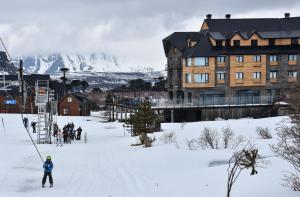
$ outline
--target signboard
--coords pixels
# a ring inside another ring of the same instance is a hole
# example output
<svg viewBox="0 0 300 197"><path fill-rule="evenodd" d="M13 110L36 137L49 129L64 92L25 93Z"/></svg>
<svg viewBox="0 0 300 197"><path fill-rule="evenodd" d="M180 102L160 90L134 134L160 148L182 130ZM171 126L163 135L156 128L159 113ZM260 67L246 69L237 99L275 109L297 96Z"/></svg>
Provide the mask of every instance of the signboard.
<svg viewBox="0 0 300 197"><path fill-rule="evenodd" d="M4 104L9 105L15 105L17 103L16 100L6 100L5 99Z"/></svg>

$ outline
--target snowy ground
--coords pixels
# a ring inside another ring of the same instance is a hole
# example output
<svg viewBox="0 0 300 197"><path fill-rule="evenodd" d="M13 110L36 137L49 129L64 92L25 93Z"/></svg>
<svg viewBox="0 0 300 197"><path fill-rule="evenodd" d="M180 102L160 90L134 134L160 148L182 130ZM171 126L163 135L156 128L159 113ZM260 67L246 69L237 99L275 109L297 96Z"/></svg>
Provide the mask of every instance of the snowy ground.
<svg viewBox="0 0 300 197"><path fill-rule="evenodd" d="M220 131L222 127L230 126L237 135L243 135L248 140L252 141L259 148L260 154L264 156L269 163L265 168L258 168L258 175L250 176L249 170L242 173L234 187L232 193L232 197L297 197L299 193L291 191L287 188L281 186L283 173L294 170L289 164L273 155L268 145L276 142L276 137L270 140L259 139L255 131L257 126L268 126L275 137L275 127L284 117L260 119L247 119L223 121L187 123L182 130L182 124L162 124L164 132L177 132L177 144L165 144L158 140L163 132L155 134L157 140L152 148L133 147L129 145L136 142L136 138L131 138L128 133L123 137L124 130L121 123L103 123L96 117L58 117L58 123L60 127L69 122L74 122L76 128L80 125L88 135L88 143L84 145L83 141L79 141L59 147L52 145L38 145L44 158L49 154L53 157L54 169L53 173L54 183L54 188L41 188L41 180L43 173L42 164L30 141L22 124L20 115L0 114L0 118L4 119L6 133L0 123L0 197L39 196L90 197L94 196L109 197L183 197L209 196L216 197L225 196L226 190L227 164L223 164L229 159L234 150L205 150L199 149L191 151L186 144L186 140L199 137L204 126L215 128ZM29 120L35 119L36 116L29 115ZM216 162L218 165L209 165Z"/></svg>

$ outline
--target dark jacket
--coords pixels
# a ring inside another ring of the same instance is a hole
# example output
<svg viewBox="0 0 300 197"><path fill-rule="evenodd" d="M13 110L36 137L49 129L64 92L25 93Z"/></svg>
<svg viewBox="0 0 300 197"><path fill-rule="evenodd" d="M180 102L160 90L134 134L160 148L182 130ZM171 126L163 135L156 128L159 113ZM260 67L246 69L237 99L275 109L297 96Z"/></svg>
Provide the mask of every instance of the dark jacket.
<svg viewBox="0 0 300 197"><path fill-rule="evenodd" d="M43 166L44 170L44 172L51 173L53 168L53 164L51 160L46 160L48 161L45 161Z"/></svg>

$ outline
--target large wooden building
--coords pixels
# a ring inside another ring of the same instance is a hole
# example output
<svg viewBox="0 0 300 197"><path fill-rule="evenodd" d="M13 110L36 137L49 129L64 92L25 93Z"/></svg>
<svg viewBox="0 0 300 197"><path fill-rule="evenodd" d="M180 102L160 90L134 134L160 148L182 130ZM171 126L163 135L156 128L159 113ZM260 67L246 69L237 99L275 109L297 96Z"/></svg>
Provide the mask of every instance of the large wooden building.
<svg viewBox="0 0 300 197"><path fill-rule="evenodd" d="M274 99L282 95L283 91L289 88L292 83L298 81L300 74L300 17L291 17L287 12L283 18L264 18L234 19L228 14L222 19L213 19L211 14L208 14L201 27L200 31L194 32L174 32L163 40L164 51L167 58L167 78L168 96L172 99L182 99L187 100L200 99L204 102L210 103L213 102L222 104L228 98L232 98L247 102L250 100L263 98Z"/></svg>

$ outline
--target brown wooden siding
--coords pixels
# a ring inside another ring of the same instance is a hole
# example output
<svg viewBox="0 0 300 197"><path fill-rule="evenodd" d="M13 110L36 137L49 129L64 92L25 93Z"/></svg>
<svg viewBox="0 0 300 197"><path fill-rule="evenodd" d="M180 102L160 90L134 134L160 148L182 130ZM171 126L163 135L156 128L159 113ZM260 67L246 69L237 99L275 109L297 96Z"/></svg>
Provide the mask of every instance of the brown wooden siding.
<svg viewBox="0 0 300 197"><path fill-rule="evenodd" d="M208 30L209 27L208 26L206 22L205 21L202 25L201 30Z"/></svg>
<svg viewBox="0 0 300 197"><path fill-rule="evenodd" d="M257 40L257 45L260 46L268 46L269 43L267 39L261 39L257 34L253 34L250 38L245 40L246 39L244 39L238 34L237 34L233 36L230 41L231 46L234 46L234 40L240 40L240 46L251 46L251 40Z"/></svg>
<svg viewBox="0 0 300 197"><path fill-rule="evenodd" d="M209 61L208 66L198 67L194 66L189 67L183 66L182 78L184 88L202 88L215 87L215 57L209 57ZM185 83L185 75L188 74L193 74L191 75L198 74L202 74L204 73L208 73L209 77L209 82L207 83L195 83L194 78L193 76L192 78L192 83ZM192 64L192 66L195 62L194 59L193 57Z"/></svg>
<svg viewBox="0 0 300 197"><path fill-rule="evenodd" d="M276 39L275 41L275 45L291 45L291 39Z"/></svg>
<svg viewBox="0 0 300 197"><path fill-rule="evenodd" d="M59 115L68 116L88 116L90 115L90 111L89 106L88 104L84 104L80 103L78 99L72 95L66 95L59 101L58 105L58 109ZM68 102L68 97L70 97L72 98L72 102ZM64 109L68 109L68 113L66 114L64 113Z"/></svg>
<svg viewBox="0 0 300 197"><path fill-rule="evenodd" d="M244 86L242 87L253 86L266 86L266 55L261 55L261 61L259 62L254 62L253 59L253 55L245 55L244 58L244 62L236 62L236 56L230 56L230 86L233 87L237 87ZM253 79L253 73L255 72L261 72L261 78L259 79ZM243 72L243 80L240 80L236 79L236 73L238 72Z"/></svg>

